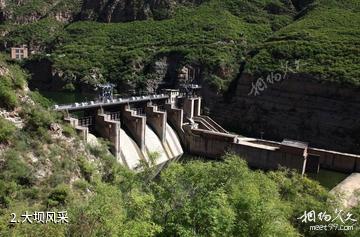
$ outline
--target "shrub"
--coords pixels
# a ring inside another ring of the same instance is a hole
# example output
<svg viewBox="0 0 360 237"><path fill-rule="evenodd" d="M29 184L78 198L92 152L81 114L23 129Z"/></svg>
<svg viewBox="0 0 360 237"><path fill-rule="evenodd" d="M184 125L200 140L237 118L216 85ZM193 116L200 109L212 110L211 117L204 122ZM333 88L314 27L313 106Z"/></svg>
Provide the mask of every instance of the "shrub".
<svg viewBox="0 0 360 237"><path fill-rule="evenodd" d="M11 109L15 108L18 104L17 98L14 89L12 89L10 82L4 77L0 77L0 107L3 107L7 109Z"/></svg>
<svg viewBox="0 0 360 237"><path fill-rule="evenodd" d="M30 96L33 101L37 104L39 104L43 107L48 108L52 106L53 104L50 100L44 97L37 91L34 91L30 93Z"/></svg>
<svg viewBox="0 0 360 237"><path fill-rule="evenodd" d="M26 164L22 158L21 159L22 155L18 151L11 149L6 152L5 159L5 163L0 171L0 179L6 180L9 181L14 181L19 185L29 187L34 183L34 178L32 175L31 169L27 163Z"/></svg>
<svg viewBox="0 0 360 237"><path fill-rule="evenodd" d="M79 180L78 180L73 183L73 186L77 189L82 190L80 191L86 192L87 190L90 186L90 184L85 180L81 180L83 179Z"/></svg>
<svg viewBox="0 0 360 237"><path fill-rule="evenodd" d="M63 135L67 136L68 137L75 137L77 134L75 130L72 126L68 124L64 124L62 127L63 131Z"/></svg>
<svg viewBox="0 0 360 237"><path fill-rule="evenodd" d="M48 131L49 128L51 123L56 121L56 119L54 115L49 111L43 109L39 106L35 106L30 109L25 109L23 116L26 118L27 125L26 126L26 130L33 133L33 135L36 135L42 137L46 141L50 143L51 139L50 135Z"/></svg>
<svg viewBox="0 0 360 237"><path fill-rule="evenodd" d="M0 143L5 142L6 142L10 141L12 136L14 133L16 129L16 127L10 122L0 117Z"/></svg>
<svg viewBox="0 0 360 237"><path fill-rule="evenodd" d="M84 177L86 181L90 182L91 180L92 175L94 171L94 168L91 163L84 159L86 158L81 157L80 160L79 165L81 172L81 173Z"/></svg>
<svg viewBox="0 0 360 237"><path fill-rule="evenodd" d="M47 206L49 207L53 207L63 205L65 205L69 200L70 193L68 185L62 184L60 185L59 185L52 191L48 197L47 202Z"/></svg>

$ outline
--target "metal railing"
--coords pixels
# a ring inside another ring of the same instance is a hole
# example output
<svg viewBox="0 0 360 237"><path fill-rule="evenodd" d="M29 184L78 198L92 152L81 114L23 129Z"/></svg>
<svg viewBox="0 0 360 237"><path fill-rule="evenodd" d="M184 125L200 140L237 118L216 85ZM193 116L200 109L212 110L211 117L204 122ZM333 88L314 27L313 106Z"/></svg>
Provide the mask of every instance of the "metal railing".
<svg viewBox="0 0 360 237"><path fill-rule="evenodd" d="M165 99L169 97L167 94L154 94L156 95L140 96L136 96L125 98L116 98L104 100L100 100L81 102L70 104L60 105L56 105L54 106L54 110L58 111L65 110L80 110L78 109L97 107L110 105L115 104L124 104L133 102L146 101L156 100L161 99Z"/></svg>
<svg viewBox="0 0 360 237"><path fill-rule="evenodd" d="M94 117L90 116L86 117L80 118L77 120L79 121L79 125L83 127L87 127L93 125L94 125Z"/></svg>
<svg viewBox="0 0 360 237"><path fill-rule="evenodd" d="M121 116L121 112L111 112L113 113L109 113L110 117L111 120L120 121Z"/></svg>
<svg viewBox="0 0 360 237"><path fill-rule="evenodd" d="M141 116L145 116L146 115L145 112L144 108L133 108L135 109L131 109L135 111L136 115Z"/></svg>
<svg viewBox="0 0 360 237"><path fill-rule="evenodd" d="M166 112L165 106L163 105L157 105L157 111L162 112Z"/></svg>

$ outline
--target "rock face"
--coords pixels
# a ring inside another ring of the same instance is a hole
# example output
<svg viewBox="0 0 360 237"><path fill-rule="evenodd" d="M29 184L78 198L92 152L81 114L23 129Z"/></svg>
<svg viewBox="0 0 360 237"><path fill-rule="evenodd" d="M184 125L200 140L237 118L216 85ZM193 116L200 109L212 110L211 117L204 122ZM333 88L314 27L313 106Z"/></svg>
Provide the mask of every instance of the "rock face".
<svg viewBox="0 0 360 237"><path fill-rule="evenodd" d="M316 0L291 0L292 3L298 11L302 10L307 7L307 6L315 1Z"/></svg>
<svg viewBox="0 0 360 237"><path fill-rule="evenodd" d="M67 23L73 21L79 12L81 5L81 0L75 0L71 1L59 0L36 1L14 0L0 0L0 22L8 21L12 23L19 24L27 24L35 22L39 20L50 16L54 18L60 22Z"/></svg>
<svg viewBox="0 0 360 237"><path fill-rule="evenodd" d="M163 19L171 17L173 11L177 4L192 4L197 5L207 0L75 0L71 1L61 0L50 0L41 2L36 5L33 1L15 0L0 0L0 22L10 21L17 24L26 24L34 22L48 16L52 16L60 22L68 23L77 18L79 13L81 20L95 20L103 22L124 22L136 20L144 20L150 18L159 19ZM18 11L23 13L18 15Z"/></svg>
<svg viewBox="0 0 360 237"><path fill-rule="evenodd" d="M305 75L296 75L279 82L272 84L268 84L266 89L258 96L248 95L252 88L252 82L257 82L254 78L248 75L243 75L237 84L236 92L230 101L222 101L215 104L212 108L212 116L230 130L235 131L241 134L258 137L262 134L264 139L275 139L280 141L286 138L310 142L310 146L360 154L360 89L349 88L330 83L323 83L310 79Z"/></svg>
<svg viewBox="0 0 360 237"><path fill-rule="evenodd" d="M150 65L149 70L149 80L147 80L147 91L153 91L157 89L162 85L170 88L176 86L178 79L178 74L180 70L182 60L182 56L174 54L170 55L164 55L159 57Z"/></svg>
<svg viewBox="0 0 360 237"><path fill-rule="evenodd" d="M81 19L88 20L98 20L104 22L124 22L136 20L144 20L149 18L160 19L164 19L170 17L174 8L178 4L200 4L207 0L138 0L85 0L82 8L81 15Z"/></svg>

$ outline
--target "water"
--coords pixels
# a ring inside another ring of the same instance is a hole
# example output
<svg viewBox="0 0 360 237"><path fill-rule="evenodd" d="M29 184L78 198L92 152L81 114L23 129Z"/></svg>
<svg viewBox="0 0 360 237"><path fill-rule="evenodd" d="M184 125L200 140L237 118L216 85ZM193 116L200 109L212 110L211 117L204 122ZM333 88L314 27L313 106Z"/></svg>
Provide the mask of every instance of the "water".
<svg viewBox="0 0 360 237"><path fill-rule="evenodd" d="M317 174L311 173L307 174L308 177L314 180L319 182L322 186L329 190L330 190L333 188L347 177L348 177L349 174L339 173L341 172L332 171L324 169L320 169L320 172Z"/></svg>
<svg viewBox="0 0 360 237"><path fill-rule="evenodd" d="M43 91L39 91L39 93L48 99L56 103L57 104L69 104L77 102L87 101L94 100L96 97L96 95L92 94L84 94L76 92L61 92Z"/></svg>

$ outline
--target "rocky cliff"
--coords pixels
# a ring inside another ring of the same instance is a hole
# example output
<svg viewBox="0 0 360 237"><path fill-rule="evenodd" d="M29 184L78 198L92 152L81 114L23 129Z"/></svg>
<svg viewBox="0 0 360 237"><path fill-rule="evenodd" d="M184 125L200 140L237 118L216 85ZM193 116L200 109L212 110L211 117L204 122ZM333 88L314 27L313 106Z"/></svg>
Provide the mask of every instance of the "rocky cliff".
<svg viewBox="0 0 360 237"><path fill-rule="evenodd" d="M0 23L8 22L14 24L27 24L35 22L46 17L52 17L56 19L60 22L65 22L67 23L71 21L76 17L79 12L82 2L81 0L57 0L39 1L31 0L27 1L23 0L1 0L0 5Z"/></svg>
<svg viewBox="0 0 360 237"><path fill-rule="evenodd" d="M124 22L138 20L143 20L151 18L158 19L165 19L170 17L173 13L175 7L180 4L199 4L207 0L145 0L141 1L135 0L104 0L100 1L96 0L85 0L82 9L81 14L81 18L87 20L98 20L104 22Z"/></svg>
<svg viewBox="0 0 360 237"><path fill-rule="evenodd" d="M342 151L356 153L360 153L360 97L359 93L360 89L359 42L360 33L357 26L360 22L358 15L359 5L357 1L346 0L341 2L335 1L294 1L296 8L301 9L303 3L314 3L308 8L297 15L293 23L279 30L259 46L254 48L247 56L246 61L237 78L232 83L224 100L220 99L219 103L210 104L214 116L231 130L247 135L280 140L287 138L311 142L310 145ZM279 71L279 79L273 77Z"/></svg>
<svg viewBox="0 0 360 237"><path fill-rule="evenodd" d="M311 79L306 75L293 75L281 81L273 84L267 83L267 87L257 95L250 93L257 79L248 75L243 75L239 80L236 86L236 91L231 100L219 100L212 108L212 116L231 130L241 132L242 134L269 139L281 140L286 138L310 142L312 146L337 150L347 152L360 153L360 89L352 87L340 86L338 84L329 82L325 83Z"/></svg>

